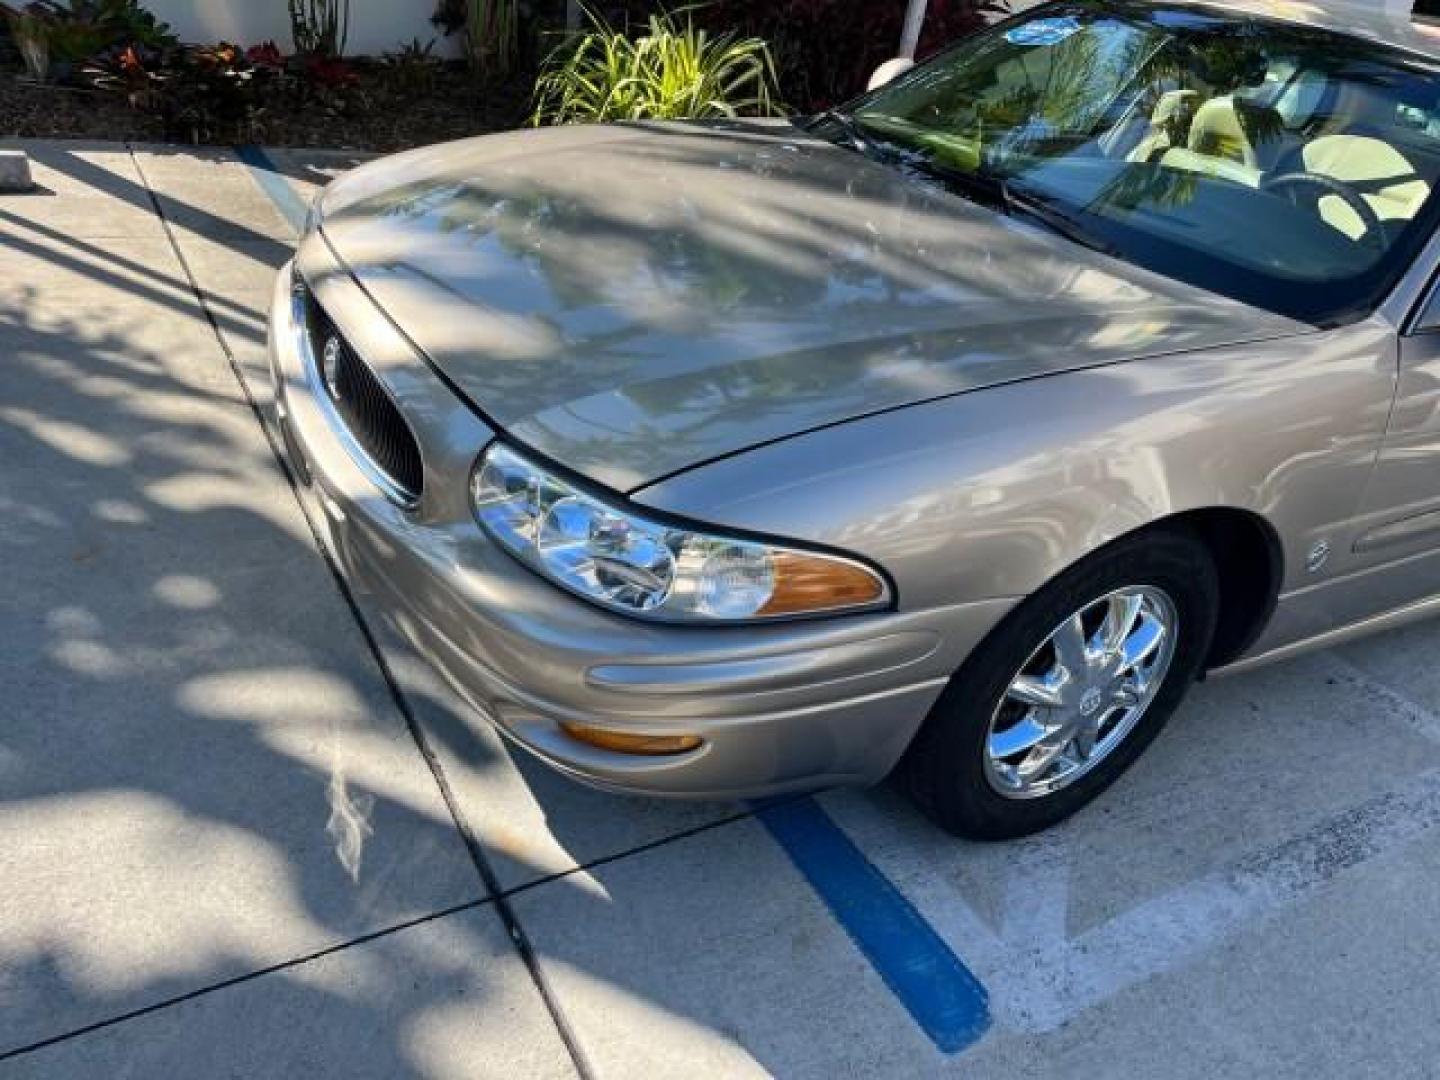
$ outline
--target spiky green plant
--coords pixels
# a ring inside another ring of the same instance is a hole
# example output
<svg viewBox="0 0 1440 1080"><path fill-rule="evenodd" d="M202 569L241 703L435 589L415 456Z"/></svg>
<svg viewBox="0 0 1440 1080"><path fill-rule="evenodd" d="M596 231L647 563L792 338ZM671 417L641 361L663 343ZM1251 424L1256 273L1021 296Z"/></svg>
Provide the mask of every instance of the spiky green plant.
<svg viewBox="0 0 1440 1080"><path fill-rule="evenodd" d="M545 61L536 83L532 121L534 125L622 120L706 118L780 114L774 60L767 42L731 33L713 35L695 26L687 12L682 20L670 12L649 17L645 32L633 38L611 27L600 16L587 10L590 27L559 46Z"/></svg>

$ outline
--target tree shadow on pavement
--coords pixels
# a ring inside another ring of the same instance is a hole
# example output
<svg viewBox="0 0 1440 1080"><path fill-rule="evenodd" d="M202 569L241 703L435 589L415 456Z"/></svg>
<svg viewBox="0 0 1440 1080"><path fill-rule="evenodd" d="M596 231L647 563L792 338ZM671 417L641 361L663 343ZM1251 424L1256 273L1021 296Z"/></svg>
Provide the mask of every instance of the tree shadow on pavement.
<svg viewBox="0 0 1440 1080"><path fill-rule="evenodd" d="M0 406L0 595L0 685L5 686L0 766L0 1054L485 897L457 832L328 576L229 372L200 370L220 362L212 333L180 299L160 305L101 268L88 269L101 302L5 288L0 308L5 374ZM475 1006L525 973L477 922L461 920L445 928L454 945L442 963L411 930L357 958L367 977L328 988L303 973L280 972L288 1005L326 1028L325 1045L352 1039L365 1049L357 1070L384 1076L414 1072L406 1030L429 1010L452 1005L458 978ZM478 970L452 958L477 957Z"/></svg>
<svg viewBox="0 0 1440 1080"><path fill-rule="evenodd" d="M119 238L94 240L27 219L22 205L0 203L0 259L22 271L0 283L0 346L5 368L0 404L0 687L0 1058L56 1039L60 1042L7 1060L6 1068L92 1073L205 1071L220 1063L253 1073L317 1062L356 1075L541 1074L569 1064L492 909L460 836L322 559L178 263ZM426 720L476 777L515 778L505 750L440 692L422 703ZM567 821L627 805L545 775L566 811L540 820L563 838ZM219 303L217 326L237 343L263 344L260 313ZM534 882L558 871L519 847L507 852L516 881ZM612 907L577 876L545 887L577 891L583 910ZM634 799L629 806L659 823L675 808ZM111 173L101 170L106 191L141 205ZM630 992L664 994L637 976ZM83 183L97 168L80 162L71 171ZM608 969L597 977L626 982L626 972Z"/></svg>

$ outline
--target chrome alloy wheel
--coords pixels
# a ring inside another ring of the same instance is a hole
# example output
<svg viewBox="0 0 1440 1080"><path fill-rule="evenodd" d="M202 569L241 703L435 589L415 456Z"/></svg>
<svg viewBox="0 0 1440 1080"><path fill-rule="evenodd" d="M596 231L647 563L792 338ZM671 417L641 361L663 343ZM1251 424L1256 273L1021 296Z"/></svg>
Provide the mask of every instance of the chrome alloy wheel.
<svg viewBox="0 0 1440 1080"><path fill-rule="evenodd" d="M1115 750L1139 721L1161 686L1174 656L1179 618L1173 601L1164 591L1153 586L1127 586L1095 600L1057 626L1016 673L992 715L985 748L985 775L992 788L1004 797L1020 799L1046 796L1080 779Z"/></svg>

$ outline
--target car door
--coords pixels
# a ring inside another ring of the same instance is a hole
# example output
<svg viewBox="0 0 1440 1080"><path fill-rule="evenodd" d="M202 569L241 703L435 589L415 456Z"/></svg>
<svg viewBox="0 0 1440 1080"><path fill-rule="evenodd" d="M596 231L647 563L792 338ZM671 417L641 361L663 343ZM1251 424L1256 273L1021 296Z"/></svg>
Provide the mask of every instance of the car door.
<svg viewBox="0 0 1440 1080"><path fill-rule="evenodd" d="M1440 292L1434 289L1412 325L1397 337L1397 388L1387 430L1365 498L1362 519L1352 542L1352 566L1362 581L1367 605L1375 615L1440 595Z"/></svg>

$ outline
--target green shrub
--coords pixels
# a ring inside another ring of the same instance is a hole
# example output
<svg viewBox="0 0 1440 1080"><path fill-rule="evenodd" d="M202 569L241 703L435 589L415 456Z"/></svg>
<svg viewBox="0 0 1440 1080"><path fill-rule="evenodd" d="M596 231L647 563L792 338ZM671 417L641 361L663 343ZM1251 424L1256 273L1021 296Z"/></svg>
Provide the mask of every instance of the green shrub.
<svg viewBox="0 0 1440 1080"><path fill-rule="evenodd" d="M162 48L176 45L179 41L168 24L158 19L137 0L71 0L71 10L78 19L91 21L100 28L106 38L102 47L119 45L149 48Z"/></svg>
<svg viewBox="0 0 1440 1080"><path fill-rule="evenodd" d="M174 45L176 40L167 24L158 20L135 0L30 0L19 7L0 2L0 13L7 17L14 36L32 76L43 79L48 72L50 60L70 67L109 49L131 46L157 48Z"/></svg>
<svg viewBox="0 0 1440 1080"><path fill-rule="evenodd" d="M681 23L672 13L650 16L644 33L634 38L614 29L595 13L588 13L591 27L562 44L545 61L536 84L532 121L535 125L646 119L692 119L780 113L773 56L766 42L729 33L712 34L695 26L688 12Z"/></svg>

